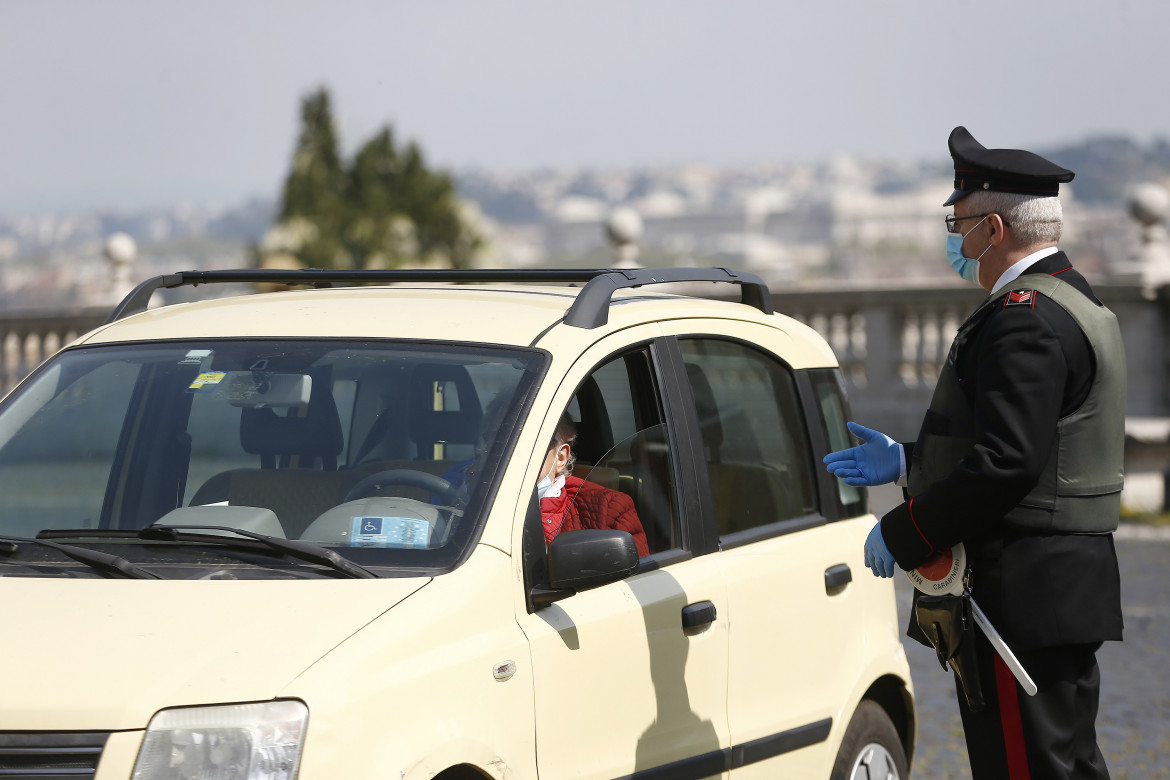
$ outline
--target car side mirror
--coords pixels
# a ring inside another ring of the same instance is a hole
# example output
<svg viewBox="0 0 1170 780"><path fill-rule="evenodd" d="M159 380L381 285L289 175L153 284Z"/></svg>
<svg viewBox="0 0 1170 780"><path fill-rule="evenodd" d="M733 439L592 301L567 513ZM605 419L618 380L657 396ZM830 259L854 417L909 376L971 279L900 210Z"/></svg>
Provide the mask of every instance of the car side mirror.
<svg viewBox="0 0 1170 780"><path fill-rule="evenodd" d="M562 532L548 546L548 566L550 586L555 589L583 590L623 579L638 570L639 555L632 535L626 531L614 530L593 529Z"/></svg>
<svg viewBox="0 0 1170 780"><path fill-rule="evenodd" d="M524 552L526 568L529 572L530 582L539 583L546 579L549 585L535 584L530 587L528 598L528 611L534 612L583 590L623 579L638 570L639 555L632 535L624 531L601 529L567 531L560 534L546 547L540 524L539 507L534 498L528 514L536 520L526 524Z"/></svg>

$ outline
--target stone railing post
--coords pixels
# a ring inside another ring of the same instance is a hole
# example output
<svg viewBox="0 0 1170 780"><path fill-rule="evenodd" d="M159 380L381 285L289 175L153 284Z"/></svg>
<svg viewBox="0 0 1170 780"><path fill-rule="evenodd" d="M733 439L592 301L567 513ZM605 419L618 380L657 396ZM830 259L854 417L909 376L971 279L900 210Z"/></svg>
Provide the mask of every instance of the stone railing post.
<svg viewBox="0 0 1170 780"><path fill-rule="evenodd" d="M1131 216L1141 225L1141 243L1130 264L1139 270L1144 294L1147 299L1154 300L1158 289L1170 284L1170 244L1164 224L1170 207L1170 192L1160 184L1145 183L1133 188L1127 204Z"/></svg>
<svg viewBox="0 0 1170 780"><path fill-rule="evenodd" d="M643 232L643 221L638 212L633 209L626 207L615 210L605 223L605 231L607 239L615 251L616 259L615 268L634 268L638 266L639 247L638 242Z"/></svg>
<svg viewBox="0 0 1170 780"><path fill-rule="evenodd" d="M902 388L898 368L902 358L902 325L892 306L869 300L862 310L865 324L865 337L866 345L864 367L867 394L876 397L887 397L898 394Z"/></svg>

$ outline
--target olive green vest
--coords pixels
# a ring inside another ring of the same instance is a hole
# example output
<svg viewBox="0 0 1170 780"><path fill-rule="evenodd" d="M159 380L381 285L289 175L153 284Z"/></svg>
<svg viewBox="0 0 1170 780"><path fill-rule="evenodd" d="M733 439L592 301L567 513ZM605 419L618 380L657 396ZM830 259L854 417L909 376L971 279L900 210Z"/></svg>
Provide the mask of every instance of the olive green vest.
<svg viewBox="0 0 1170 780"><path fill-rule="evenodd" d="M916 496L932 484L948 475L975 446L973 411L960 387L956 373L955 358L975 327L1013 290L1034 289L1065 309L1084 333L1092 349L1096 371L1086 399L1074 412L1059 420L1049 459L1035 487L1003 519L1008 526L1073 533L1104 533L1117 529L1123 475L1124 423L1126 388L1124 351L1117 319L1107 308L1099 306L1070 285L1054 277L1034 274L1019 278L981 304L958 331L935 389L929 410L946 419L946 434L933 434L925 426L916 444L909 472L909 492Z"/></svg>

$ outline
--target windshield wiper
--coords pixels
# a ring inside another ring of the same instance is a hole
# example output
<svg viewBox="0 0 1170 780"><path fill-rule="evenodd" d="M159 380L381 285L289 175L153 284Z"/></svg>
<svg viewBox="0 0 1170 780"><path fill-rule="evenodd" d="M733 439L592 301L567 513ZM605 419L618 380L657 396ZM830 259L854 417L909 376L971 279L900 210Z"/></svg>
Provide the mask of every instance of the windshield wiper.
<svg viewBox="0 0 1170 780"><path fill-rule="evenodd" d="M141 539L162 538L174 540L179 530L216 530L228 532L258 541L273 549L295 558L327 567L353 578L379 578L373 572L324 547L298 540L284 539L226 526L174 524L176 525L150 525L138 532ZM208 541L215 543L231 544L233 540L229 537L223 537L211 535L201 535L200 542Z"/></svg>
<svg viewBox="0 0 1170 780"><path fill-rule="evenodd" d="M142 579L162 579L161 576L140 567L124 557L76 546L62 544L42 539L14 536L0 535L0 539L9 542L30 543L55 550L74 560L86 564L97 571L127 578Z"/></svg>

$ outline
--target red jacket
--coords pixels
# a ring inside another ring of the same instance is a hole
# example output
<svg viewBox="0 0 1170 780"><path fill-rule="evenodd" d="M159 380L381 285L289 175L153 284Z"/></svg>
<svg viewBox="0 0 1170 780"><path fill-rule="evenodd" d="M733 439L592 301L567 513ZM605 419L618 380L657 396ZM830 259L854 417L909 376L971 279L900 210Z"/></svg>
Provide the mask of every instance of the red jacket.
<svg viewBox="0 0 1170 780"><path fill-rule="evenodd" d="M640 557L648 554L646 535L631 498L625 494L570 475L566 477L565 484L560 496L541 498L540 505L546 542L551 542L560 531L590 529L604 529L623 530L632 534Z"/></svg>

